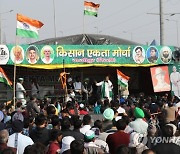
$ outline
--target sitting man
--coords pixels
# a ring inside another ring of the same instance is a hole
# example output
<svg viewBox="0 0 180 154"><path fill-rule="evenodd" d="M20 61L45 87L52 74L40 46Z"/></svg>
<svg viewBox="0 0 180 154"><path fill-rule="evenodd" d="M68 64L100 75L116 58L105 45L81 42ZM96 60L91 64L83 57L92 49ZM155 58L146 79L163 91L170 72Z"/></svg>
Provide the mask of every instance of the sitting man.
<svg viewBox="0 0 180 154"><path fill-rule="evenodd" d="M137 107L134 109L134 115L136 119L135 120L135 121L130 122L129 125L135 132L146 135L147 134L147 130L148 126L147 121L146 123L143 119L144 117L144 113L143 110Z"/></svg>
<svg viewBox="0 0 180 154"><path fill-rule="evenodd" d="M80 81L80 77L78 76L77 75L76 80L73 84L74 88L75 96L78 100L81 99L82 91L82 82Z"/></svg>

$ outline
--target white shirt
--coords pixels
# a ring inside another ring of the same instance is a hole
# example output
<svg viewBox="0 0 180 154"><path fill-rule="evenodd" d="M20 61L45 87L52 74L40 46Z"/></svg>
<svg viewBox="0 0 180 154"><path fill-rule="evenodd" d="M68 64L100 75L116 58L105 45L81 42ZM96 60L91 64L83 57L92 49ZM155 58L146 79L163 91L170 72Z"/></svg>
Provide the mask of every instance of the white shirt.
<svg viewBox="0 0 180 154"><path fill-rule="evenodd" d="M136 120L129 123L129 126L136 132L143 134L147 134L147 130L148 126L147 122L146 122L142 119L141 118L137 118Z"/></svg>
<svg viewBox="0 0 180 154"><path fill-rule="evenodd" d="M72 85L74 85L74 89L77 90L81 90L82 84L81 82L76 82Z"/></svg>
<svg viewBox="0 0 180 154"><path fill-rule="evenodd" d="M124 108L123 108L120 106L117 110L117 111L119 114L121 113L125 114L123 113L126 113Z"/></svg>
<svg viewBox="0 0 180 154"><path fill-rule="evenodd" d="M128 125L127 125L124 131L126 133L130 134L134 131L133 128L132 128Z"/></svg>
<svg viewBox="0 0 180 154"><path fill-rule="evenodd" d="M84 143L84 146L85 148L90 147L94 147L98 148L98 146L93 142L87 142L89 143Z"/></svg>
<svg viewBox="0 0 180 154"><path fill-rule="evenodd" d="M16 97L17 99L21 99L26 98L24 96L24 92L25 90L22 84L18 82L17 81L16 88Z"/></svg>
<svg viewBox="0 0 180 154"><path fill-rule="evenodd" d="M91 129L91 126L89 125L84 125L81 129L80 127L80 132L85 135L86 132Z"/></svg>
<svg viewBox="0 0 180 154"><path fill-rule="evenodd" d="M96 146L97 146L103 150L104 152L109 153L109 148L108 144L104 141L98 138L96 138L94 142Z"/></svg>
<svg viewBox="0 0 180 154"><path fill-rule="evenodd" d="M104 82L105 84L105 92L104 96L107 97L111 102L112 98L110 98L109 92L112 91L113 87L112 83L109 79L107 82L103 81L102 81L98 83L96 83L96 86L100 86L103 87ZM102 90L102 89L101 88L101 90Z"/></svg>
<svg viewBox="0 0 180 154"><path fill-rule="evenodd" d="M73 84L75 92L80 92L82 88L82 84L79 80L79 82L74 82Z"/></svg>
<svg viewBox="0 0 180 154"><path fill-rule="evenodd" d="M34 143L31 138L20 133L18 133L18 138L17 142L18 140L17 145L17 150L18 154L23 154L24 150L26 146L34 144ZM14 147L15 149L15 135L17 133L15 133L11 135L10 134L8 141L7 146Z"/></svg>

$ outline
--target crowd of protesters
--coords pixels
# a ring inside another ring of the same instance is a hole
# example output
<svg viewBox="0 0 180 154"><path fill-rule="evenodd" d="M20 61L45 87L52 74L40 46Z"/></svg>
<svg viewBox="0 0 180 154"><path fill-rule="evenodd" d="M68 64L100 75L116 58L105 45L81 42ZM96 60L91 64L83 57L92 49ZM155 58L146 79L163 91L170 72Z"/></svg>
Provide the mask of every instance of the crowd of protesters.
<svg viewBox="0 0 180 154"><path fill-rule="evenodd" d="M145 96L144 93L140 93L136 96L130 95L126 98L119 96L111 101L107 98L102 100L100 99L90 105L87 103L79 102L73 99L66 101L60 100L56 98L51 98L37 99L36 95L32 95L26 104L19 99L17 99L15 109L12 102L0 104L0 153L5 154L37 154L103 154L142 154L180 154L180 100L176 97L172 97L166 93L162 96Z"/></svg>

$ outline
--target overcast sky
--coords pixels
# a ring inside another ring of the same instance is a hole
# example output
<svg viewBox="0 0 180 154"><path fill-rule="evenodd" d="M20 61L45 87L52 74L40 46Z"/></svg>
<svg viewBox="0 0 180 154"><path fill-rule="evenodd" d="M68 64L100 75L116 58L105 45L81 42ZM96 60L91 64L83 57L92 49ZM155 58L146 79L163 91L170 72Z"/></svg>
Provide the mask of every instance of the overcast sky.
<svg viewBox="0 0 180 154"><path fill-rule="evenodd" d="M98 13L98 17L88 16L83 16L84 4L84 0L55 0L56 28L56 33L57 37L79 34L83 34L83 26L84 28L84 32L88 34L90 33L95 34L104 34L126 39L134 41L142 44L151 43L154 38L159 44L159 15L146 14L149 13L159 13L159 0L87 0L100 4L99 12ZM40 29L39 34L40 35L39 40L51 38L55 37L54 28L53 0L0 0L0 5L2 36L2 40L8 43L15 43L16 18L16 14L19 13L25 15L34 19L37 19L44 23L44 26ZM180 21L180 0L163 0L163 6L164 14L171 13L179 13L173 16L164 15L164 42L167 45L172 45L177 46L177 32L178 28L176 24ZM33 39L28 39L20 39L18 43L27 43L37 41ZM10 10L15 10L10 13L2 13ZM165 19L169 19L169 21L165 20ZM180 32L180 26L179 29Z"/></svg>

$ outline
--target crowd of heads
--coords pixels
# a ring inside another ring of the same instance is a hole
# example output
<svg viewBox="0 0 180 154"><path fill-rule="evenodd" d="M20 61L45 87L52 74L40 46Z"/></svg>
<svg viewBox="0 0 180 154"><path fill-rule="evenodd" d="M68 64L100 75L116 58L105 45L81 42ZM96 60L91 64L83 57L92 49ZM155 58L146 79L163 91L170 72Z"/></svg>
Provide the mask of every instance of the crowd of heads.
<svg viewBox="0 0 180 154"><path fill-rule="evenodd" d="M56 142L57 152L62 153L80 154L96 152L99 153L135 154L135 153L152 154L158 153L156 147L157 144L155 138L161 137L165 137L170 140L173 137L179 137L180 133L180 119L179 110L180 100L176 97L172 97L167 93L161 96L145 96L143 92L136 96L132 95L126 98L119 96L110 102L108 99L103 100L99 100L91 104L74 101L65 102L62 100L55 98L47 98L40 100L33 97L27 102L27 106L22 106L21 102L17 101L15 109L13 106L13 102L8 104L1 104L0 108L0 152L11 150L13 154L14 148L10 148L11 136L18 133L28 137L32 140L32 144L27 145L23 150L25 154L36 153L51 153L51 149ZM121 144L117 147L112 143L117 141L112 135L118 132L124 132L128 143ZM7 148L2 150L1 147L2 144L7 144ZM90 148L92 144L94 149ZM22 147L16 147L17 150ZM38 108L37 111L34 106ZM82 110L87 112L81 112Z"/></svg>

